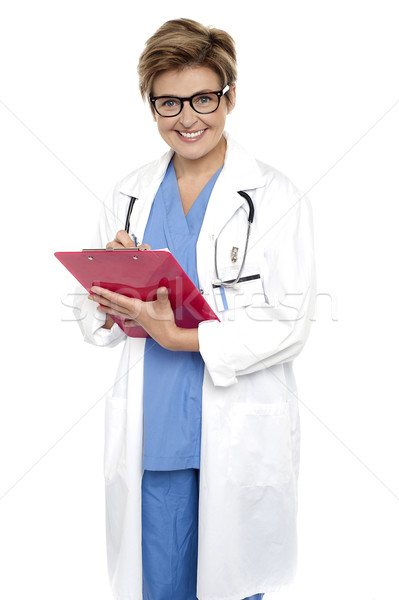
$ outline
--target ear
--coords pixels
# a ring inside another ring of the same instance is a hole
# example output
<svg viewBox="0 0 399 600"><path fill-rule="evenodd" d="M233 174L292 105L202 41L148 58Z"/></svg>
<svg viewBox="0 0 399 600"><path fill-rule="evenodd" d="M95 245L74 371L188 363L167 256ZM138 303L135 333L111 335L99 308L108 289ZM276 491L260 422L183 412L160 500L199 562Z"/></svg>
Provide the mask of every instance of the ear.
<svg viewBox="0 0 399 600"><path fill-rule="evenodd" d="M228 115L229 114L233 111L233 110L236 104L236 85L234 85L230 87L229 94L229 100L227 100Z"/></svg>

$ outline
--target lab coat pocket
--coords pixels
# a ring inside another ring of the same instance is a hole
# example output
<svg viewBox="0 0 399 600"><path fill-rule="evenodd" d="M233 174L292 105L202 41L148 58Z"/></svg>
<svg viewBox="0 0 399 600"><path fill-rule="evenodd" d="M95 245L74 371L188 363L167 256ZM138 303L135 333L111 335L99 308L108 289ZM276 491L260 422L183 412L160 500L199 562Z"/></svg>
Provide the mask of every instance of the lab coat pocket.
<svg viewBox="0 0 399 600"><path fill-rule="evenodd" d="M252 264L244 266L237 284L233 287L224 287L217 282L213 283L213 291L215 303L218 311L220 312L253 306L263 305L269 301L264 291L260 270L256 265ZM230 267L226 268L221 268L219 273L221 281L230 284L235 280L238 274L238 267Z"/></svg>
<svg viewBox="0 0 399 600"><path fill-rule="evenodd" d="M289 410L289 404L283 402L270 404L236 403L232 408L231 432L229 464L229 477L235 484L242 486L278 486L286 483L293 477L291 433Z"/></svg>
<svg viewBox="0 0 399 600"><path fill-rule="evenodd" d="M104 459L104 474L106 482L110 483L114 477L122 461L125 444L126 423L127 409L127 402L125 398L109 397L106 402L105 417L105 436Z"/></svg>

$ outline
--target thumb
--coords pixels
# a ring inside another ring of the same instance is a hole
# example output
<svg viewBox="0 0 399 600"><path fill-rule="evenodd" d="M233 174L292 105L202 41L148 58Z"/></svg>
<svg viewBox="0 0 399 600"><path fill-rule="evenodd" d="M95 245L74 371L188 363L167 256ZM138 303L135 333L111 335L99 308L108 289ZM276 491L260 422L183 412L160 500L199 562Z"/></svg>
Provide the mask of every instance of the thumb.
<svg viewBox="0 0 399 600"><path fill-rule="evenodd" d="M162 287L157 289L157 300L162 303L164 303L164 304L168 302L168 290L166 287Z"/></svg>

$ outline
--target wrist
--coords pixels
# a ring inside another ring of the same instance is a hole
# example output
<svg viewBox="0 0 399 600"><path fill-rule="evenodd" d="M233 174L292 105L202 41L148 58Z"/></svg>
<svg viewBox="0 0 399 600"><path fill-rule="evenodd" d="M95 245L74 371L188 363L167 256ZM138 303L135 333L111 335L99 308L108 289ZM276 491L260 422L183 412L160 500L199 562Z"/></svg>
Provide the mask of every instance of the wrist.
<svg viewBox="0 0 399 600"><path fill-rule="evenodd" d="M181 328L176 326L176 328L168 346L168 349L174 351L184 351L199 352L198 328L191 329Z"/></svg>

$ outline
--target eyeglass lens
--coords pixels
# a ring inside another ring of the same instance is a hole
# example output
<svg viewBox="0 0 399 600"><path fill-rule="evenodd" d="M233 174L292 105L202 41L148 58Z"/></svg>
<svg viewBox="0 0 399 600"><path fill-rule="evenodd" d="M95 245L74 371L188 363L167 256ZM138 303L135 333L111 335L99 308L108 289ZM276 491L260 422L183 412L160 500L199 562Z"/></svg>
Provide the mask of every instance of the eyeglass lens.
<svg viewBox="0 0 399 600"><path fill-rule="evenodd" d="M206 114L214 111L218 108L219 102L219 98L217 94L211 93L199 94L193 97L191 104L195 111L201 114ZM163 116L176 116L180 111L182 106L182 102L179 98L173 97L168 98L166 97L156 99L155 104L156 110Z"/></svg>

